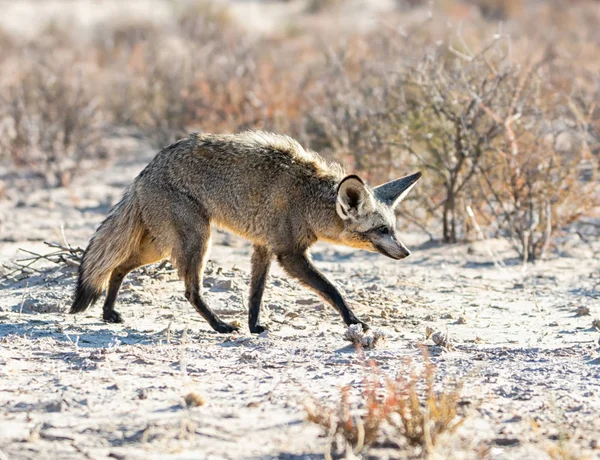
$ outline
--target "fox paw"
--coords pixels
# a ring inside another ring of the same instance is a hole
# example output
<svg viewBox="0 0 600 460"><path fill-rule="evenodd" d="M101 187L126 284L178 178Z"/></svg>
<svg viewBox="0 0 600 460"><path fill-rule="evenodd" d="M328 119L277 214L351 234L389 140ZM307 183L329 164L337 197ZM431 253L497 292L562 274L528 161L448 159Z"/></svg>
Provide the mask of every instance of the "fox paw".
<svg viewBox="0 0 600 460"><path fill-rule="evenodd" d="M255 327L250 326L250 332L254 334L260 334L266 331L268 331L268 328L265 326L258 324L254 326Z"/></svg>
<svg viewBox="0 0 600 460"><path fill-rule="evenodd" d="M219 333L230 333L237 332L239 331L239 327L223 322L220 322L213 325L212 326L215 331Z"/></svg>
<svg viewBox="0 0 600 460"><path fill-rule="evenodd" d="M123 319L119 313L113 310L113 311L104 314L103 316L103 320L108 323L123 323Z"/></svg>
<svg viewBox="0 0 600 460"><path fill-rule="evenodd" d="M359 320L356 320L356 322L353 322L348 325L357 324L358 324L362 326L363 333L364 332L366 332L370 330L370 326L366 323L363 322Z"/></svg>

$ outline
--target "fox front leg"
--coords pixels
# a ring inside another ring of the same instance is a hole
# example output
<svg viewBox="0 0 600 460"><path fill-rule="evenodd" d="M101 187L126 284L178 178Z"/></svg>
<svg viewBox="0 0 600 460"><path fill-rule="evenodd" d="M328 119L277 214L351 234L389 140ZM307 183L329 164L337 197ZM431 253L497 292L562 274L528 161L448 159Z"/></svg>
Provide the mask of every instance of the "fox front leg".
<svg viewBox="0 0 600 460"><path fill-rule="evenodd" d="M346 325L361 324L365 331L370 328L367 324L359 320L348 306L340 293L311 262L306 252L301 253L290 253L279 255L278 260L286 272L290 275L296 278L301 282L311 288L331 304L341 315Z"/></svg>
<svg viewBox="0 0 600 460"><path fill-rule="evenodd" d="M249 328L251 333L263 333L266 329L260 322L260 318L263 294L273 254L266 248L262 246L254 246L254 249L251 260L251 277L250 288L249 311Z"/></svg>

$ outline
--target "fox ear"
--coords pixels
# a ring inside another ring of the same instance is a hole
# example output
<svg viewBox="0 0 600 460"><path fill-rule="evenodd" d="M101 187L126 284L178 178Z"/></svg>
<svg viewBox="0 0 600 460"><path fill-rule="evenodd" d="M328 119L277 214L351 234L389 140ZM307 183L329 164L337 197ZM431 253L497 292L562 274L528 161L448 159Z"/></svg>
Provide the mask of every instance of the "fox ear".
<svg viewBox="0 0 600 460"><path fill-rule="evenodd" d="M344 178L338 186L337 195L337 200L336 209L340 217L345 220L356 218L373 208L373 196L364 183L357 175L351 175Z"/></svg>
<svg viewBox="0 0 600 460"><path fill-rule="evenodd" d="M374 188L375 195L377 199L394 208L402 201L414 186L421 176L421 172L418 172L411 175L406 176L386 183Z"/></svg>

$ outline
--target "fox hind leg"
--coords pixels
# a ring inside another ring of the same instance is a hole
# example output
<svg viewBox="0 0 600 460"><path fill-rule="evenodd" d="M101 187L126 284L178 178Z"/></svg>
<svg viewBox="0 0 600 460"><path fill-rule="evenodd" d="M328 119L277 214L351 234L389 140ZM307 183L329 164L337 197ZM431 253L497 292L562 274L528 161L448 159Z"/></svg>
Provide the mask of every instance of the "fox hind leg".
<svg viewBox="0 0 600 460"><path fill-rule="evenodd" d="M123 280L126 275L133 270L141 266L154 263L164 259L164 256L153 243L149 234L146 234L140 244L139 251L122 264L113 270L109 282L108 289L103 309L103 321L111 323L123 323L121 315L114 309L114 305Z"/></svg>
<svg viewBox="0 0 600 460"><path fill-rule="evenodd" d="M109 282L107 294L103 308L103 321L111 323L122 323L123 321L121 315L113 308L124 277L132 270L140 266L140 264L129 262L118 267L112 272Z"/></svg>

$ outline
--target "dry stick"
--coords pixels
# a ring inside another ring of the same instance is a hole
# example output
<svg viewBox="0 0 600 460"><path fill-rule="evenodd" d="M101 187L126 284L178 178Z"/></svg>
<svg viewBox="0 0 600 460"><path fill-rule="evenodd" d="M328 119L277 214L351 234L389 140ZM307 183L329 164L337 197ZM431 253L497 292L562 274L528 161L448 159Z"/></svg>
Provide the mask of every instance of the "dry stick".
<svg viewBox="0 0 600 460"><path fill-rule="evenodd" d="M540 258L544 259L545 258L550 245L550 243L552 232L552 217L551 213L552 211L551 206L549 201L546 201L546 226L545 239L544 244L541 251Z"/></svg>
<svg viewBox="0 0 600 460"><path fill-rule="evenodd" d="M521 271L523 275L526 271L527 269L527 263L529 255L529 245L530 233L531 233L529 229L527 229L523 234L523 258Z"/></svg>
<svg viewBox="0 0 600 460"><path fill-rule="evenodd" d="M78 261L81 260L84 251L81 247L73 248L70 244L62 245L58 243L46 242L45 240L44 244L52 248L58 249L57 253L64 252L69 253L72 257Z"/></svg>
<svg viewBox="0 0 600 460"><path fill-rule="evenodd" d="M2 265L5 267L12 270L10 272L3 276L3 278L7 279L16 274L27 274L27 271L35 272L40 274L44 274L44 271L31 267L33 265L41 260L46 260L55 264L65 263L64 264L75 268L79 266L79 261L81 258L79 254L84 251L79 248L74 249L51 243L44 243L53 248L59 248L60 250L45 255L21 248L18 249L33 256L14 261L12 266ZM24 265L18 262L29 262Z"/></svg>
<svg viewBox="0 0 600 460"><path fill-rule="evenodd" d="M467 213L473 224L477 232L480 239L485 242L485 247L487 251L492 258L496 267L503 269L505 268L505 264L498 258L492 249L488 246L487 241L477 221L476 221L474 213L471 206L467 205L466 208Z"/></svg>
<svg viewBox="0 0 600 460"><path fill-rule="evenodd" d="M24 290L23 293L19 309L19 319L21 316L28 288L28 282L27 282Z"/></svg>
<svg viewBox="0 0 600 460"><path fill-rule="evenodd" d="M184 378L187 378L188 374L187 375L186 352L186 346L188 337L187 333L188 329L188 325L186 323L183 330L180 345L180 367L181 373Z"/></svg>

